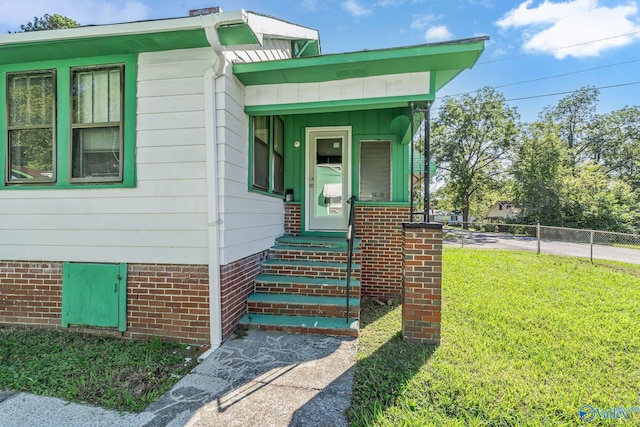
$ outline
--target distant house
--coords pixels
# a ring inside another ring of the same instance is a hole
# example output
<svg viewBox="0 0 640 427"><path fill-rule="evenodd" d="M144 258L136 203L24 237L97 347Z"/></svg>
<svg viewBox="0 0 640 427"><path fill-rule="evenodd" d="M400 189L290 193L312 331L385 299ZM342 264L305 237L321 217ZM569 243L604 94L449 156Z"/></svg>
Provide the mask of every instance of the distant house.
<svg viewBox="0 0 640 427"><path fill-rule="evenodd" d="M155 337L217 346L231 334L253 304L262 310L246 319L255 327L261 318L270 329L292 320L279 306L312 306L326 315L346 270L336 261L343 255L337 248L324 248L322 262L309 253L309 246L344 240L351 194L357 196L356 226L360 240L359 282L353 297L400 295L402 270L401 225L409 220L410 153L412 106L433 103L437 91L478 60L484 49L485 37L414 46L325 55L321 53L318 31L262 14L240 10L161 20L0 35L0 166L0 324L98 329L132 338ZM310 295L302 295L300 290L314 287ZM325 331L314 319L314 330ZM286 259L273 259L274 250ZM300 239L281 240L284 234Z"/></svg>
<svg viewBox="0 0 640 427"><path fill-rule="evenodd" d="M507 201L498 201L492 205L485 216L486 219L491 220L504 220L510 218L515 218L520 210Z"/></svg>

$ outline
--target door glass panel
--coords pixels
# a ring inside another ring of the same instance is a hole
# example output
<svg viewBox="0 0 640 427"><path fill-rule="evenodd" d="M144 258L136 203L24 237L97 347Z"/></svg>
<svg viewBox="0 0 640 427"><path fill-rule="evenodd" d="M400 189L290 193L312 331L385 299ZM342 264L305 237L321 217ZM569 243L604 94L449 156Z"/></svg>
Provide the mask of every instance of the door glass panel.
<svg viewBox="0 0 640 427"><path fill-rule="evenodd" d="M343 172L342 146L343 142L342 138L316 138L315 167L315 176L316 180L315 191L316 206L315 213L316 217L322 217L343 216L343 202L342 198Z"/></svg>

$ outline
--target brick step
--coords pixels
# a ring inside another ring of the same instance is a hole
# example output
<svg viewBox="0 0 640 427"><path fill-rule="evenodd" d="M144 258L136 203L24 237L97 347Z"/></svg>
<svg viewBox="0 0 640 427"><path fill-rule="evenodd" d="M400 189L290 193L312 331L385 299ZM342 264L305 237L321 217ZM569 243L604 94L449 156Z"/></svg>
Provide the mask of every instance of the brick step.
<svg viewBox="0 0 640 427"><path fill-rule="evenodd" d="M305 261L313 261L337 263L346 263L347 259L347 248L325 247L280 245L278 244L270 249L269 257L279 259ZM352 261L358 263L360 256L360 249L354 249Z"/></svg>
<svg viewBox="0 0 640 427"><path fill-rule="evenodd" d="M248 313L257 314L267 314L291 316L310 316L315 317L346 318L347 312L346 301L346 297L311 296L296 294L273 294L255 293L248 297ZM349 316L355 318L359 318L360 299L356 298L349 298Z"/></svg>
<svg viewBox="0 0 640 427"><path fill-rule="evenodd" d="M262 314L246 314L240 321L240 325L253 329L269 331L276 331L296 333L305 333L336 336L345 336L358 337L358 323L357 319L346 319L304 316L289 316Z"/></svg>
<svg viewBox="0 0 640 427"><path fill-rule="evenodd" d="M255 282L256 292L261 293L278 293L293 294L313 296L327 296L346 297L346 279L319 278L300 276L291 276L269 275L261 274L256 277ZM359 297L360 293L360 281L352 279L350 283L351 287L351 297Z"/></svg>
<svg viewBox="0 0 640 427"><path fill-rule="evenodd" d="M277 244L283 245L294 246L319 247L347 248L347 242L345 233L342 233L337 236L317 236L285 235L276 239ZM359 248L361 239L356 237L354 240L354 248Z"/></svg>
<svg viewBox="0 0 640 427"><path fill-rule="evenodd" d="M267 275L281 275L330 278L337 279L346 279L346 273L347 267L346 263L325 262L315 261L285 260L281 259L267 259L262 264L262 272ZM359 279L360 271L360 264L352 264L352 278Z"/></svg>

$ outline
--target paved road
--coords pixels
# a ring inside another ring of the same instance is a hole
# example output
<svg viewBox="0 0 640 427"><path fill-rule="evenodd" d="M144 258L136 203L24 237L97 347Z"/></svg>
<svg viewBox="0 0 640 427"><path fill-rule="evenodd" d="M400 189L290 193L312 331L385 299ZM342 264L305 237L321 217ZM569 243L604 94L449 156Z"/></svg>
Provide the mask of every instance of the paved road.
<svg viewBox="0 0 640 427"><path fill-rule="evenodd" d="M445 234L449 233L458 235L458 239L445 239L445 244L452 246L478 247L483 248L513 250L537 251L537 243L535 238L510 235L506 234L464 231L464 239L460 238L462 231L444 228ZM540 246L541 253L590 258L590 244L573 243L542 239ZM593 258L598 259L640 264L640 250L601 245L595 244L593 248Z"/></svg>

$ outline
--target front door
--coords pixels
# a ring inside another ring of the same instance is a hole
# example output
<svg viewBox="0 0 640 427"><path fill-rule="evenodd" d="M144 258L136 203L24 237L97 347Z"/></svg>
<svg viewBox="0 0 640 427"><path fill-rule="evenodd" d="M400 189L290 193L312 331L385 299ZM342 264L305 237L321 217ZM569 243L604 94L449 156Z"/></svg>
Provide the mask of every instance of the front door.
<svg viewBox="0 0 640 427"><path fill-rule="evenodd" d="M351 127L325 127L321 128L306 128L306 156L307 160L306 177L306 230L313 231L345 231L347 227L348 215L348 207L346 202L350 194L350 166Z"/></svg>

